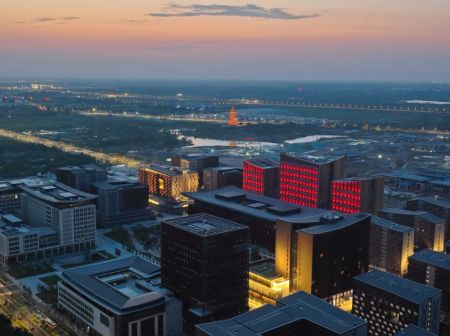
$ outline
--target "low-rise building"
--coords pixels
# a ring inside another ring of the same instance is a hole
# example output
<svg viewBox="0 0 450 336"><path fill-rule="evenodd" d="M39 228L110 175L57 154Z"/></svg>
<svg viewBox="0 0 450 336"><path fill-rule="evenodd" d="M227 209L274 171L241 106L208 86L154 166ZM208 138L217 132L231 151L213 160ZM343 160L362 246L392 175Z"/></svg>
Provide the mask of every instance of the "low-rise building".
<svg viewBox="0 0 450 336"><path fill-rule="evenodd" d="M61 276L62 280L58 284L58 305L66 312L101 336L141 336L150 335L161 336L179 335L182 329L182 303L174 297L170 291L161 287L160 272L160 267L139 257L129 257L90 265L64 271Z"/></svg>
<svg viewBox="0 0 450 336"><path fill-rule="evenodd" d="M289 280L278 274L275 269L275 261L271 259L265 259L251 263L249 267L249 309L253 309L258 308L266 304L276 305L276 301L290 294L289 285Z"/></svg>
<svg viewBox="0 0 450 336"><path fill-rule="evenodd" d="M238 168L228 167L214 167L212 168L205 168L203 171L203 189L206 191L214 190L223 188L231 185L240 188L242 187L242 169Z"/></svg>
<svg viewBox="0 0 450 336"><path fill-rule="evenodd" d="M309 335L344 336L367 336L367 322L362 319L341 310L316 297L303 292L298 292L277 301L275 306L267 305L227 320L198 325L196 331L196 336L233 336L237 335L256 336L262 336L266 335L277 336Z"/></svg>

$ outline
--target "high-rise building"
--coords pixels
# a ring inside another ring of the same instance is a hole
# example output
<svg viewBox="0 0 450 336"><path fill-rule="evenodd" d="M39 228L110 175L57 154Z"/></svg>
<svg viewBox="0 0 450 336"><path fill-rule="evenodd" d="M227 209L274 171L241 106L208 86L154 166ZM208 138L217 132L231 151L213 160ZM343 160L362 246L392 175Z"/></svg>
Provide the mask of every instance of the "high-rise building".
<svg viewBox="0 0 450 336"><path fill-rule="evenodd" d="M278 196L279 186L279 170L280 172L279 164L266 158L261 157L257 158L249 159L243 162L243 178L242 189L269 196Z"/></svg>
<svg viewBox="0 0 450 336"><path fill-rule="evenodd" d="M384 193L384 183L382 177L374 177L372 178L350 178L332 181L332 209L338 211L346 213L352 213L363 212L375 214L377 213L378 209L382 208Z"/></svg>
<svg viewBox="0 0 450 336"><path fill-rule="evenodd" d="M53 237L52 232L56 232L57 238L57 245L62 248L57 252L50 250L49 254L57 255L69 253L74 253L89 250L95 248L96 220L96 208L94 202L97 197L69 187L60 183L54 183L41 186L19 186L22 190L22 203L21 214L25 224L34 229L39 229L49 233L49 235ZM54 239L49 237L49 243ZM47 243L43 241L44 247Z"/></svg>
<svg viewBox="0 0 450 336"><path fill-rule="evenodd" d="M97 204L97 219L99 224L105 226L112 226L126 224L135 221L149 219L153 218L153 212L148 204L148 191L147 187L139 183L116 180L96 182L91 185L91 193L98 195Z"/></svg>
<svg viewBox="0 0 450 336"><path fill-rule="evenodd" d="M282 153L280 157L280 199L284 201L304 206L324 208L330 208L332 201L332 181L344 178L344 171L345 157L333 158L328 158L308 156L294 156Z"/></svg>
<svg viewBox="0 0 450 336"><path fill-rule="evenodd" d="M352 313L362 318L367 320L368 324L369 335L384 335L388 336L392 335L412 324L426 330L437 334L439 330L439 325L441 301L441 290L428 286L388 273L376 270L358 276L354 279L353 294L353 304Z"/></svg>
<svg viewBox="0 0 450 336"><path fill-rule="evenodd" d="M442 320L449 324L450 324L450 255L448 254L427 250L423 250L416 253L409 258L408 277L410 279L425 284L442 290Z"/></svg>
<svg viewBox="0 0 450 336"><path fill-rule="evenodd" d="M414 252L414 229L408 226L401 225L385 219L375 216L371 216L369 250L369 268L377 269L398 275L403 277L408 271L408 259Z"/></svg>
<svg viewBox="0 0 450 336"><path fill-rule="evenodd" d="M319 217L316 225L304 228L299 224L281 221L277 222L275 255L276 265L276 273L289 280L291 293L301 290L327 300L335 305L344 307L351 297L352 283L353 277L368 271L368 264L370 216L365 214L341 215L332 213Z"/></svg>
<svg viewBox="0 0 450 336"><path fill-rule="evenodd" d="M228 125L233 126L237 126L238 122L237 113L237 109L233 106L230 111L229 114L229 116Z"/></svg>
<svg viewBox="0 0 450 336"><path fill-rule="evenodd" d="M286 222L295 223L305 227L320 224L320 216L329 213L329 210L304 207L281 201L278 199L255 193L243 190L233 186L229 186L221 189L210 191L186 193L192 202L189 206L189 214L203 213L207 213L245 225L250 228L250 237L251 243L263 248L273 253L275 250L275 234L277 222L281 220Z"/></svg>
<svg viewBox="0 0 450 336"><path fill-rule="evenodd" d="M58 306L77 320L75 321L90 329L93 334L104 336L145 336L149 335L160 336L180 335L182 328L182 303L174 297L170 291L160 286L160 267L139 257L130 257L80 267L64 271L61 276L62 280L58 284Z"/></svg>
<svg viewBox="0 0 450 336"><path fill-rule="evenodd" d="M158 196L178 200L184 199L183 192L194 192L198 190L198 173L192 171L179 168L156 165L152 165L148 168L139 168L139 182L147 186L149 193Z"/></svg>
<svg viewBox="0 0 450 336"><path fill-rule="evenodd" d="M184 302L184 324L186 333L193 333L195 324L226 318L245 312L248 308L248 272L249 268L248 227L227 220L206 214L195 215L163 221L161 227L162 231L161 254L162 285L170 290Z"/></svg>
<svg viewBox="0 0 450 336"><path fill-rule="evenodd" d="M12 214L21 209L21 190L15 186L5 182L0 182L0 211L3 211L7 213Z"/></svg>
<svg viewBox="0 0 450 336"><path fill-rule="evenodd" d="M442 218L424 211L417 211L394 208L386 208L378 210L378 216L392 221L396 223L414 228L415 251L419 251L423 249L431 249L439 252L444 250L445 220Z"/></svg>
<svg viewBox="0 0 450 336"><path fill-rule="evenodd" d="M107 174L105 169L96 165L90 164L85 164L87 165L62 167L57 169L56 172L57 181L75 189L80 190L85 192L89 192L91 183L102 181L106 181L107 177Z"/></svg>
<svg viewBox="0 0 450 336"><path fill-rule="evenodd" d="M288 295L290 293L289 286L289 282L287 279L276 273L275 267L275 263L273 259L264 259L262 260L256 261L250 264L249 273L249 309L253 309L258 308L266 304L276 305L277 301Z"/></svg>
<svg viewBox="0 0 450 336"><path fill-rule="evenodd" d="M276 301L276 306L266 305L262 307L240 315L231 319L198 325L196 329L196 336L233 336L237 335L254 336L309 336L313 335L318 336L367 336L367 322L362 319L341 310L323 301L316 297L303 292L298 292L282 299Z"/></svg>
<svg viewBox="0 0 450 336"><path fill-rule="evenodd" d="M196 171L199 177L199 186L203 187L204 183L203 179L204 171L207 168L219 167L219 156L215 155L199 154L180 154L171 158L172 166L179 167L185 170Z"/></svg>
<svg viewBox="0 0 450 336"><path fill-rule="evenodd" d="M238 168L228 167L214 167L212 168L205 168L203 172L203 189L207 191L214 190L226 187L231 185L240 188L242 187L242 176L243 174L242 169Z"/></svg>
<svg viewBox="0 0 450 336"><path fill-rule="evenodd" d="M446 223L445 236L446 241L450 240L450 202L449 202L431 197L424 197L426 198L421 198L413 200L407 201L406 209L415 211L422 210L428 212L444 219Z"/></svg>
<svg viewBox="0 0 450 336"><path fill-rule="evenodd" d="M406 328L396 333L395 336L437 336L437 334L432 333L425 330L416 326L411 324Z"/></svg>

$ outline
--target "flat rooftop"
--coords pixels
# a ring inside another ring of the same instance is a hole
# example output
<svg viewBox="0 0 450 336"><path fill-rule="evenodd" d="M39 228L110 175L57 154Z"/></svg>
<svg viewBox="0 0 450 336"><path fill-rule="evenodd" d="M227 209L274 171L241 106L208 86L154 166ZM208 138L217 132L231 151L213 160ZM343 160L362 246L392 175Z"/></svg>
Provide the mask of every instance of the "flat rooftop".
<svg viewBox="0 0 450 336"><path fill-rule="evenodd" d="M411 227L409 227L404 225L398 224L392 221L384 219L380 217L376 216L371 216L371 223L385 228L394 231L402 233L407 232L412 232L415 230Z"/></svg>
<svg viewBox="0 0 450 336"><path fill-rule="evenodd" d="M406 328L396 333L395 336L437 336L437 335L427 331L423 329L411 324Z"/></svg>
<svg viewBox="0 0 450 336"><path fill-rule="evenodd" d="M418 182L426 182L430 180L431 180L431 178L419 175L417 175L410 173L396 172L392 172L394 173L382 173L378 175L380 176L392 178L397 178L401 179L410 180Z"/></svg>
<svg viewBox="0 0 450 336"><path fill-rule="evenodd" d="M440 207L450 210L450 202L449 202L442 200L437 199L432 197L423 197L425 198L420 198L417 200L421 200L423 201L434 205Z"/></svg>
<svg viewBox="0 0 450 336"><path fill-rule="evenodd" d="M83 165L77 165L61 167L56 170L60 170L71 171L75 173L77 172L92 171L101 172L105 172L106 174L106 170L103 168L97 165L93 164L87 164Z"/></svg>
<svg viewBox="0 0 450 336"><path fill-rule="evenodd" d="M297 230L299 232L306 233L312 235L317 235L324 234L332 232L346 228L359 223L364 220L369 219L370 215L363 213L361 213L346 215L345 216L339 213L330 213L320 218L320 222L316 225L304 228Z"/></svg>
<svg viewBox="0 0 450 336"><path fill-rule="evenodd" d="M149 167L140 168L143 170L149 171L153 171L164 175L171 176L177 176L182 174L183 170L182 168L169 166L157 165L154 164Z"/></svg>
<svg viewBox="0 0 450 336"><path fill-rule="evenodd" d="M275 269L275 261L271 259L265 259L263 260L262 260L250 263L249 267L249 271L266 279L276 279L281 277L282 276L278 275Z"/></svg>
<svg viewBox="0 0 450 336"><path fill-rule="evenodd" d="M257 157L255 158L244 160L251 164L262 168L279 168L279 163L264 157Z"/></svg>
<svg viewBox="0 0 450 336"><path fill-rule="evenodd" d="M330 210L304 207L285 202L278 199L243 190L234 186L227 186L227 187L211 191L189 192L183 193L192 200L216 206L228 210L241 213L252 217L274 222L281 220L294 223L320 222L320 217L330 212Z"/></svg>
<svg viewBox="0 0 450 336"><path fill-rule="evenodd" d="M55 182L57 183L44 184L46 185L32 186L23 185L19 187L26 193L45 202L62 205L80 202L84 202L96 200L97 196L74 189L68 186L61 183Z"/></svg>
<svg viewBox="0 0 450 336"><path fill-rule="evenodd" d="M75 289L89 299L117 314L124 314L149 308L161 304L165 302L165 295L164 291L156 290L152 283L160 277L160 267L139 257L130 257L110 261L92 264L67 270L62 273L63 282Z"/></svg>
<svg viewBox="0 0 450 336"><path fill-rule="evenodd" d="M418 261L435 266L436 267L444 269L450 271L450 254L443 253L430 250L422 250L409 257L409 259Z"/></svg>
<svg viewBox="0 0 450 336"><path fill-rule="evenodd" d="M181 229L188 232L201 236L211 236L233 231L242 230L248 230L248 227L228 220L224 219L208 214L198 214L164 221L164 223Z"/></svg>
<svg viewBox="0 0 450 336"><path fill-rule="evenodd" d="M309 155L303 154L305 155L300 155L289 153L282 153L281 156L282 157L290 158L296 160L304 161L306 163L319 165L324 164L328 164L339 160L344 158L344 156L319 156Z"/></svg>
<svg viewBox="0 0 450 336"><path fill-rule="evenodd" d="M420 304L440 294L441 290L428 286L388 273L376 270L374 270L367 273L354 277L355 281L367 284L404 299L415 303Z"/></svg>
<svg viewBox="0 0 450 336"><path fill-rule="evenodd" d="M445 221L442 217L437 216L428 212L420 210L417 211L398 208L384 208L379 210L380 213L387 213L396 215L407 216L416 216L421 218L427 221L432 223L439 224Z"/></svg>
<svg viewBox="0 0 450 336"><path fill-rule="evenodd" d="M233 335L244 336L254 336L263 335L272 330L297 322L300 327L302 323L311 323L337 334L343 334L358 327L362 327L366 326L366 321L339 309L318 298L304 292L298 292L278 301L277 306L266 305L262 307L246 313L237 316L231 319L198 325L197 328L207 335L222 336L229 336Z"/></svg>

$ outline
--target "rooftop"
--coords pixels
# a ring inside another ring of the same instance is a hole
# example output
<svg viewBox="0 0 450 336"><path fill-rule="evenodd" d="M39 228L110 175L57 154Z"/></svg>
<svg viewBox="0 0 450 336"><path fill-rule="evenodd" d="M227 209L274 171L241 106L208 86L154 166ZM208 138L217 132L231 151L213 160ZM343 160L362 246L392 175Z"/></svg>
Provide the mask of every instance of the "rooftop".
<svg viewBox="0 0 450 336"><path fill-rule="evenodd" d="M58 168L58 170L63 170L75 172L89 171L104 172L106 173L106 170L103 168L94 164L83 164L85 165L81 165L67 166Z"/></svg>
<svg viewBox="0 0 450 336"><path fill-rule="evenodd" d="M418 199L428 203L432 204L436 206L442 207L450 210L450 202L449 202L442 200L437 199L432 197L426 197Z"/></svg>
<svg viewBox="0 0 450 336"><path fill-rule="evenodd" d="M395 172L391 173L381 173L380 176L388 177L393 178L398 178L402 179L415 181L420 182L426 182L430 180L430 178L425 176L417 175L409 173L398 172Z"/></svg>
<svg viewBox="0 0 450 336"><path fill-rule="evenodd" d="M224 219L208 214L198 214L194 215L163 221L167 224L181 229L200 236L211 236L228 232L239 230L248 230L248 227L228 220Z"/></svg>
<svg viewBox="0 0 450 336"><path fill-rule="evenodd" d="M276 273L275 266L275 261L271 259L265 259L263 260L258 261L251 263L250 262L249 269L250 272L260 276L267 279L271 279L280 278L280 276Z"/></svg>
<svg viewBox="0 0 450 336"><path fill-rule="evenodd" d="M411 324L406 328L400 331L395 334L397 336L438 336L423 329Z"/></svg>
<svg viewBox="0 0 450 336"><path fill-rule="evenodd" d="M321 222L319 224L321 225L316 225L300 229L298 232L300 232L312 235L317 235L330 233L339 230L346 228L359 223L364 220L369 218L370 215L363 213L353 214L344 216L340 214L329 214L320 218Z"/></svg>
<svg viewBox="0 0 450 336"><path fill-rule="evenodd" d="M21 185L20 188L29 195L48 203L64 205L65 204L71 204L75 202L83 202L96 200L97 196L80 191L72 188L68 186L61 183L56 182L43 185L33 186Z"/></svg>
<svg viewBox="0 0 450 336"><path fill-rule="evenodd" d="M182 174L183 173L183 169L178 167L166 166L154 164L147 168L140 168L147 171L149 170L165 175L172 176L177 176Z"/></svg>
<svg viewBox="0 0 450 336"><path fill-rule="evenodd" d="M410 210L398 208L384 208L379 210L380 213L388 213L397 215L408 216L416 216L433 223L438 224L443 223L444 219L428 212L420 210L416 211L417 210Z"/></svg>
<svg viewBox="0 0 450 336"><path fill-rule="evenodd" d="M279 168L279 163L276 162L267 158L261 157L257 157L255 158L244 160L251 164L262 168Z"/></svg>
<svg viewBox="0 0 450 336"><path fill-rule="evenodd" d="M376 225L381 226L390 230L399 232L403 233L404 232L412 232L415 230L411 227L410 227L395 223L395 222L381 218L377 216L371 216L371 223Z"/></svg>
<svg viewBox="0 0 450 336"><path fill-rule="evenodd" d="M366 326L366 321L339 309L318 298L304 292L298 292L278 301L277 306L266 305L262 307L246 313L237 316L231 319L198 325L197 328L207 335L222 336L234 335L247 336L254 336L263 335L271 330L285 326L292 323L300 323L308 322L321 327L337 334L343 334L355 328Z"/></svg>
<svg viewBox="0 0 450 336"><path fill-rule="evenodd" d="M234 186L227 186L227 187L211 191L193 192L183 193L188 197L195 201L203 202L209 204L220 207L227 210L240 212L249 216L269 221L275 222L279 220L283 220L288 222L297 223L320 222L320 217L330 212L329 210L303 207L282 201L274 198L243 190Z"/></svg>
<svg viewBox="0 0 450 336"><path fill-rule="evenodd" d="M284 158L289 158L297 160L303 161L310 164L316 164L318 165L331 163L345 158L344 156L328 156L324 157L324 156L302 155L298 155L289 153L281 153L281 158L286 157Z"/></svg>
<svg viewBox="0 0 450 336"><path fill-rule="evenodd" d="M445 269L450 271L450 254L443 253L437 252L430 250L422 250L409 257L410 260L415 260L420 261L424 263L432 265L439 268Z"/></svg>
<svg viewBox="0 0 450 336"><path fill-rule="evenodd" d="M98 263L67 270L62 273L63 282L74 288L88 298L96 302L96 303L117 314L127 314L132 312L150 308L164 303L166 293L163 289L159 290L157 286L151 285L160 277L160 267L145 260L139 257L130 257L104 262Z"/></svg>
<svg viewBox="0 0 450 336"><path fill-rule="evenodd" d="M441 293L440 289L437 289L388 273L376 270L374 270L367 273L365 273L354 278L358 282L365 283L371 286L375 287L394 295L415 303L420 304Z"/></svg>

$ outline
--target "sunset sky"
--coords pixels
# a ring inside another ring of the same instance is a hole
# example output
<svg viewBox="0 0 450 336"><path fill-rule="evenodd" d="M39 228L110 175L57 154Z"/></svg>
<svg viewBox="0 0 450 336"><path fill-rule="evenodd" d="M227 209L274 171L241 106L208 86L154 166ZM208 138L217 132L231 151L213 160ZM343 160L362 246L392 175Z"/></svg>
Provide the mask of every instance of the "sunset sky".
<svg viewBox="0 0 450 336"><path fill-rule="evenodd" d="M224 0L180 0L176 1L142 0L0 0L0 77L55 78L59 77L76 78L208 79L381 80L450 81L450 0L444 0Z"/></svg>

